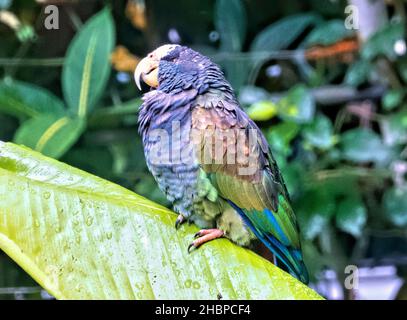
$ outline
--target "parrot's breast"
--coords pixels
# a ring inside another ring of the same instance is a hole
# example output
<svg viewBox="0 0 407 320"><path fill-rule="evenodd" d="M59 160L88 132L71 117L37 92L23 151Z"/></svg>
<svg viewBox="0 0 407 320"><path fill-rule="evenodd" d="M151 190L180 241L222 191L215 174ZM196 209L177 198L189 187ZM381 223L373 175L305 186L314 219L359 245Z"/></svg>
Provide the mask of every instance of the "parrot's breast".
<svg viewBox="0 0 407 320"><path fill-rule="evenodd" d="M174 206L174 210L202 228L214 227L216 223L216 217L221 213L222 203L218 196L217 191L212 185L206 174L201 168L197 157L196 146L191 138L191 115L190 108L195 99L184 99L183 104L174 102L171 108L164 108L170 102L165 94L160 100L164 106L160 109L153 109L157 104L157 95L153 99L145 101L140 112L139 120L145 156L148 168L156 180L159 187Z"/></svg>

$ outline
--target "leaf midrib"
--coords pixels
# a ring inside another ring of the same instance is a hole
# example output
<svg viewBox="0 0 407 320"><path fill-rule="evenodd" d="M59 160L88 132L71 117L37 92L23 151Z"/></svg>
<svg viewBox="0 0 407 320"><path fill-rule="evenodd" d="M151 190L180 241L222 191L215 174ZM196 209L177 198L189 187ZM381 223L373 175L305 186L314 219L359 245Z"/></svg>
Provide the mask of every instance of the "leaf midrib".
<svg viewBox="0 0 407 320"><path fill-rule="evenodd" d="M82 75L81 87L80 90L79 105L78 114L80 117L84 117L86 115L88 106L89 90L92 66L96 50L95 51L98 37L96 34L92 34L92 35L89 41L89 46L87 49L86 57Z"/></svg>

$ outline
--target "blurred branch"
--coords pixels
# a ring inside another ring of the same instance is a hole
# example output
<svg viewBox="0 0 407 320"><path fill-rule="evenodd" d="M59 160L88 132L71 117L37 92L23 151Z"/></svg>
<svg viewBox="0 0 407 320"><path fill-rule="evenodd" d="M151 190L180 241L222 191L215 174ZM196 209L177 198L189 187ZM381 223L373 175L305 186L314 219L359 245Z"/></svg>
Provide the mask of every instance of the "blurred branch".
<svg viewBox="0 0 407 320"><path fill-rule="evenodd" d="M232 52L224 51L210 55L211 59L217 62L235 60L239 60L243 61L248 60L254 61L261 60L269 60L273 59L282 60L304 59L309 60L317 60L329 58L336 56L354 52L359 50L359 45L353 38L348 40L342 41L329 46L318 46L307 49L286 50L266 51L244 52Z"/></svg>
<svg viewBox="0 0 407 320"><path fill-rule="evenodd" d="M337 169L323 170L313 173L311 176L312 179L318 181L323 181L323 180L339 178L345 176L352 176L364 178L377 178L386 179L392 177L392 171L388 169L367 168L353 167L349 167L347 168L341 168Z"/></svg>
<svg viewBox="0 0 407 320"><path fill-rule="evenodd" d="M130 101L129 101L122 104L111 107L102 108L98 109L94 112L92 114L89 120L89 127L99 127L107 122L111 122L117 119L120 120L128 116L132 116L137 115L141 104L141 99L135 99Z"/></svg>
<svg viewBox="0 0 407 320"><path fill-rule="evenodd" d="M57 67L62 66L64 62L64 58L54 58L42 59L38 59L32 58L34 59L27 58L23 59L15 58L0 58L0 66L6 66L4 67L14 66L33 67L42 66Z"/></svg>
<svg viewBox="0 0 407 320"><path fill-rule="evenodd" d="M14 58L15 59L8 59L10 60L14 60L15 62L20 61L20 63L23 59L21 58L28 52L30 45L31 47L31 42L24 42L19 48ZM5 64L5 75L9 77L13 78L15 73L17 72L17 67L21 65L17 64Z"/></svg>
<svg viewBox="0 0 407 320"><path fill-rule="evenodd" d="M337 85L326 85L318 88L312 89L312 93L316 102L322 105L328 105L341 104L356 100L375 99L380 99L386 91L386 87L382 85L375 85L368 88L364 90L360 91L351 86Z"/></svg>
<svg viewBox="0 0 407 320"><path fill-rule="evenodd" d="M26 55L30 48L32 44L32 41L26 41L21 44L15 55L13 60L23 61L23 57ZM13 78L21 64L15 62L14 64L11 63L3 66L5 66L5 76L8 77ZM34 24L34 29L35 29L43 23L41 15L38 15Z"/></svg>
<svg viewBox="0 0 407 320"><path fill-rule="evenodd" d="M358 262L359 261L365 257L369 246L369 238L367 233L365 229L362 234L357 240L354 246L350 257L350 261L354 263Z"/></svg>
<svg viewBox="0 0 407 320"><path fill-rule="evenodd" d="M304 56L305 50L281 50L277 51L267 51L245 52L228 52L224 51L214 54L210 55L211 59L216 62L235 60L253 60L251 61L260 60L267 60L271 59L286 60L290 60L295 58Z"/></svg>
<svg viewBox="0 0 407 320"><path fill-rule="evenodd" d="M383 58L380 58L376 63L376 67L379 74L381 75L385 78L392 88L397 89L402 89L403 85L399 79L396 72L395 72L390 63L387 59Z"/></svg>
<svg viewBox="0 0 407 320"><path fill-rule="evenodd" d="M394 6L396 11L402 20L402 21L406 21L406 11L404 5L404 1L402 0L393 0Z"/></svg>
<svg viewBox="0 0 407 320"><path fill-rule="evenodd" d="M317 60L329 58L334 56L338 56L355 52L359 51L359 44L357 39L346 39L335 43L329 46L318 46L312 47L306 50L305 54L306 60Z"/></svg>

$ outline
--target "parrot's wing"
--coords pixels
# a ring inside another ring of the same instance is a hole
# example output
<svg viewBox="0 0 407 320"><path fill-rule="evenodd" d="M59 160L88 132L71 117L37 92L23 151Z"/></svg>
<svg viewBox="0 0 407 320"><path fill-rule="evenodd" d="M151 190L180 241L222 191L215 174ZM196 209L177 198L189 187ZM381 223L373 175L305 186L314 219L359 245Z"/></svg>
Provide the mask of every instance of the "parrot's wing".
<svg viewBox="0 0 407 320"><path fill-rule="evenodd" d="M308 279L307 273L303 263L300 248L299 234L295 216L289 202L288 192L276 163L269 149L267 141L258 127L236 103L224 102L219 102L218 106L210 108L200 107L194 107L192 117L192 133L199 148L198 158L202 168L210 177L213 185L217 188L219 195L229 202L242 217L246 223L257 237L286 265L290 272L306 283Z"/></svg>

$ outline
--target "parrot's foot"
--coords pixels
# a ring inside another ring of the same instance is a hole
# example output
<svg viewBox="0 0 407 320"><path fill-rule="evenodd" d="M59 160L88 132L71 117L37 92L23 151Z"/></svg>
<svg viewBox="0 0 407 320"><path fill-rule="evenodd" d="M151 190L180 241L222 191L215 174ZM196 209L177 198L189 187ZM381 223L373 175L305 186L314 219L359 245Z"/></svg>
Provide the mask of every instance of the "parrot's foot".
<svg viewBox="0 0 407 320"><path fill-rule="evenodd" d="M203 244L212 240L223 237L224 236L224 232L222 230L218 229L202 229L193 236L197 239L192 242L188 247L188 251L190 254L191 249L196 248L197 248Z"/></svg>
<svg viewBox="0 0 407 320"><path fill-rule="evenodd" d="M178 214L178 216L175 223L175 228L178 229L182 224L186 222L186 220L184 216L180 214L179 216Z"/></svg>

